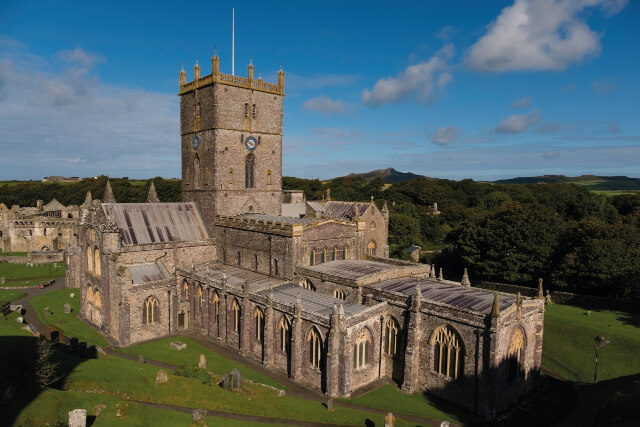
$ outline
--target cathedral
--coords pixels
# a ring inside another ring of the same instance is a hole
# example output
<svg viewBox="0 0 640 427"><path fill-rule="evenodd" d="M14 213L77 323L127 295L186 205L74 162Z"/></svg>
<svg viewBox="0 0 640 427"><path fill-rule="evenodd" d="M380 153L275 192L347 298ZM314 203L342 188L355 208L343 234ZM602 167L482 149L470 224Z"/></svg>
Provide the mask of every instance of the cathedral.
<svg viewBox="0 0 640 427"><path fill-rule="evenodd" d="M488 418L514 403L535 386L541 364L544 306L542 299L495 293L472 287L466 273L461 282L447 280L432 266L389 258L387 237L389 213L386 203L332 201L329 194L321 201L306 201L301 191L281 191L284 72L280 69L275 85L255 78L251 63L246 78L219 72L219 57L212 57L212 73L202 77L197 63L191 82L183 69L179 76L182 203L162 203L151 186L146 203L117 203L108 183L102 200L92 200L90 193L80 209L77 247L67 250L67 286L81 288L81 316L94 325L115 346L125 346L185 332L199 333L303 385L332 397L348 397L363 386L393 381L407 393L429 393Z"/></svg>

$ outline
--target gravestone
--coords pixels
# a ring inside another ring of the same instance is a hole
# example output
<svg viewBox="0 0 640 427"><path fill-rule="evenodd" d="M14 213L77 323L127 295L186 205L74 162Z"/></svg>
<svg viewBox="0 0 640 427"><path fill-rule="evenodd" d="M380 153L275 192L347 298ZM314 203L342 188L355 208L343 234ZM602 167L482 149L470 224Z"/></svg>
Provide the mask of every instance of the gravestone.
<svg viewBox="0 0 640 427"><path fill-rule="evenodd" d="M384 421L384 426L387 427L394 427L395 423L395 416L390 412L385 416Z"/></svg>
<svg viewBox="0 0 640 427"><path fill-rule="evenodd" d="M52 345L54 345L58 344L60 335L60 332L55 330L51 332L50 337L50 341Z"/></svg>
<svg viewBox="0 0 640 427"><path fill-rule="evenodd" d="M71 307L70 303L65 303L64 306L64 313L66 314L70 314L71 312Z"/></svg>
<svg viewBox="0 0 640 427"><path fill-rule="evenodd" d="M103 356L107 356L107 354L103 348L101 346L97 345L95 347L97 353Z"/></svg>
<svg viewBox="0 0 640 427"><path fill-rule="evenodd" d="M70 295L70 298L74 298L75 296L75 294L74 293L70 293L69 297Z"/></svg>
<svg viewBox="0 0 640 427"><path fill-rule="evenodd" d="M334 404L333 399L329 399L326 405L328 410L330 411L334 411Z"/></svg>
<svg viewBox="0 0 640 427"><path fill-rule="evenodd" d="M171 348L178 350L181 350L186 349L187 345L185 343L178 341L173 341L175 342L171 342Z"/></svg>
<svg viewBox="0 0 640 427"><path fill-rule="evenodd" d="M192 412L192 420L193 422L198 421L206 421L207 411L204 409L197 409Z"/></svg>
<svg viewBox="0 0 640 427"><path fill-rule="evenodd" d="M77 352L78 344L79 341L77 337L73 337L70 341L70 348L72 353L76 353Z"/></svg>
<svg viewBox="0 0 640 427"><path fill-rule="evenodd" d="M206 359L204 355L202 353L200 356L198 365L199 369L206 369Z"/></svg>
<svg viewBox="0 0 640 427"><path fill-rule="evenodd" d="M145 355L142 354L138 355L138 361L140 364L144 364L145 362L144 356Z"/></svg>
<svg viewBox="0 0 640 427"><path fill-rule="evenodd" d="M76 409L69 412L69 424L68 422L69 427L86 427L86 420L87 414L85 409Z"/></svg>
<svg viewBox="0 0 640 427"><path fill-rule="evenodd" d="M46 316L50 316L51 314L50 307L44 307L44 315Z"/></svg>
<svg viewBox="0 0 640 427"><path fill-rule="evenodd" d="M157 372L156 381L154 382L159 383L164 383L168 382L168 375L166 371L164 370L160 370Z"/></svg>
<svg viewBox="0 0 640 427"><path fill-rule="evenodd" d="M85 342L79 342L78 345L77 350L78 348L78 355L82 356L86 356L87 354L87 343Z"/></svg>
<svg viewBox="0 0 640 427"><path fill-rule="evenodd" d="M450 425L448 421L443 421L440 423L440 427L449 427L449 425Z"/></svg>
<svg viewBox="0 0 640 427"><path fill-rule="evenodd" d="M57 263L54 263L54 269L57 269L58 268Z"/></svg>
<svg viewBox="0 0 640 427"><path fill-rule="evenodd" d="M231 390L241 387L242 379L239 369L235 368L230 372L231 378Z"/></svg>
<svg viewBox="0 0 640 427"><path fill-rule="evenodd" d="M23 317L17 317L16 320L17 323L24 323L24 321Z"/></svg>

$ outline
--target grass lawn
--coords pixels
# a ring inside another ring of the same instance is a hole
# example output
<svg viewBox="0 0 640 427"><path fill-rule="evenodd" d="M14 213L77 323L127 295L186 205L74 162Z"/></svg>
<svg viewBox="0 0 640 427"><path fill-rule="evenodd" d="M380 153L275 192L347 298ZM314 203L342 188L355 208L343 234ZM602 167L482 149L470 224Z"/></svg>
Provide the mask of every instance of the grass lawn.
<svg viewBox="0 0 640 427"><path fill-rule="evenodd" d="M6 282L4 286L18 286L39 285L41 281L50 280L59 277L64 277L66 273L66 268L64 263L56 263L58 268L54 268L54 263L47 263L31 267L24 264L3 263L0 263L0 277L5 277Z"/></svg>
<svg viewBox="0 0 640 427"><path fill-rule="evenodd" d="M109 345L105 339L93 329L76 317L79 312L80 306L80 289L61 289L45 293L32 299L31 303L42 322L47 325L51 325L61 330L67 338L78 337L80 341L86 341L88 345L97 344L104 347ZM71 303L72 314L64 314L64 303ZM49 307L51 312L50 316L44 316L44 307ZM70 293L76 293L74 298L69 297Z"/></svg>
<svg viewBox="0 0 640 427"><path fill-rule="evenodd" d="M457 423L478 423L483 420L472 414L466 414L460 409L454 407L443 402L437 401L437 402L422 394L407 395L399 391L398 388L392 385L385 385L358 398L346 399L341 399L342 401L349 402L394 413L405 413L440 420L445 420Z"/></svg>
<svg viewBox="0 0 640 427"><path fill-rule="evenodd" d="M12 303L28 295L27 294L26 292L10 290L0 290L0 305L4 305L7 301Z"/></svg>
<svg viewBox="0 0 640 427"><path fill-rule="evenodd" d="M239 368L245 378L251 379L252 381L270 385L282 389L286 389L286 386L245 366L223 356L218 353L190 340L186 337L177 336L119 349L117 350L123 353L137 355L142 354L147 358L163 362L180 366L186 366L197 365L200 354L204 354L207 360L207 368L212 372L222 375L229 373L234 368ZM170 343L173 341L180 341L187 344L187 348L179 351L171 348Z"/></svg>
<svg viewBox="0 0 640 427"><path fill-rule="evenodd" d="M546 307L543 343L543 365L556 372L568 380L576 382L593 382L595 359L595 336L603 336L612 342L599 351L598 370L598 381L640 373L640 315L606 310L591 310L591 314L587 315L588 310L571 306L554 304Z"/></svg>
<svg viewBox="0 0 640 427"><path fill-rule="evenodd" d="M5 318L4 316L0 316L0 342L2 342L1 340L6 337L12 337L16 336L23 337L32 337L32 334L22 329L22 327L26 325L17 323L16 320L21 315L16 312L12 312ZM5 345L0 345L0 355L5 354Z"/></svg>

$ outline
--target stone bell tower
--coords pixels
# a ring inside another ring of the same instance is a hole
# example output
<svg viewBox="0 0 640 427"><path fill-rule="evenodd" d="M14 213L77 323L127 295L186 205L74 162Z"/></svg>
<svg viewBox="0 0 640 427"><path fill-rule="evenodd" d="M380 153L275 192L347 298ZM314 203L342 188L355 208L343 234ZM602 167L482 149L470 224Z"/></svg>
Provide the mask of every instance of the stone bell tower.
<svg viewBox="0 0 640 427"><path fill-rule="evenodd" d="M247 78L220 73L218 55L212 57L212 74L200 77L200 67L196 62L193 81L187 82L185 70L180 71L180 116L182 171L182 201L193 201L198 203L210 227L214 228L214 221L217 215L228 216L251 212L275 215L281 214L282 137L284 83L284 71L278 71L278 84L265 83L261 77L254 79L254 65L249 63Z"/></svg>

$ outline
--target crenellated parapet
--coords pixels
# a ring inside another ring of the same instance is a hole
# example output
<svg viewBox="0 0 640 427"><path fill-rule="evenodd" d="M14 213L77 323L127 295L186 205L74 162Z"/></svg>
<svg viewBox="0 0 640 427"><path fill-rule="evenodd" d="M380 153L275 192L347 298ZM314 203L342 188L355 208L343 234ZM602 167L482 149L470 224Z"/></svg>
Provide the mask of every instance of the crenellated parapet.
<svg viewBox="0 0 640 427"><path fill-rule="evenodd" d="M252 63L248 65L248 77L246 78L219 72L219 59L216 54L212 59L212 73L206 76L200 77L200 67L197 63L194 67L194 81L186 82L186 73L183 68L180 72L180 85L179 95L181 95L215 83L249 89L257 91L280 95L284 95L284 72L281 68L278 73L278 80L277 84L267 83L260 77L254 81L253 71L254 67Z"/></svg>

